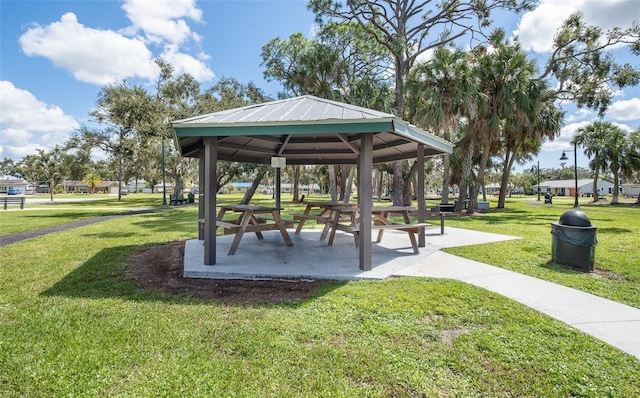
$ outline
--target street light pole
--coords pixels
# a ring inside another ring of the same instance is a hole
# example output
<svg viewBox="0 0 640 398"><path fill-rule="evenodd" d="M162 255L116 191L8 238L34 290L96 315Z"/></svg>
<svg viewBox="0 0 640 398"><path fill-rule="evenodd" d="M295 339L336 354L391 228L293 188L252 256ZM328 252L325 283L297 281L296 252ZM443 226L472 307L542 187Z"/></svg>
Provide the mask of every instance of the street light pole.
<svg viewBox="0 0 640 398"><path fill-rule="evenodd" d="M167 205L166 196L166 189L165 168L165 144L164 135L162 138L162 174L163 192L163 196L162 205L165 206Z"/></svg>
<svg viewBox="0 0 640 398"><path fill-rule="evenodd" d="M540 201L540 175L539 160L537 163L537 201Z"/></svg>
<svg viewBox="0 0 640 398"><path fill-rule="evenodd" d="M577 161L577 145L575 141L574 144L574 167L575 189L574 196L575 198L574 203L574 207L579 207L578 194L578 182ZM560 161L564 161L568 160L568 157L567 157L565 152L571 150L563 150L562 157L561 155Z"/></svg>

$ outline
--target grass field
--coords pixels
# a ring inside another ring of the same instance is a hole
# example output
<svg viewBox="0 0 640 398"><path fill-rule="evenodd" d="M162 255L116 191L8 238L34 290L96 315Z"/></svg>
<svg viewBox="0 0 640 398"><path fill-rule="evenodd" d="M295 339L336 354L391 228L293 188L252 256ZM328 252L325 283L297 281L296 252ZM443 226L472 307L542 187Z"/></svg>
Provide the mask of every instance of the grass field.
<svg viewBox="0 0 640 398"><path fill-rule="evenodd" d="M419 278L400 278L382 281L336 282L324 286L309 300L283 304L236 306L137 289L127 272L129 255L152 245L196 237L197 211L192 205L151 213L123 217L0 247L0 397L162 396L321 397L405 397L428 396L500 397L521 396L550 397L627 397L640 395L640 361L544 315L495 294L458 282ZM569 285L638 307L638 250L640 208L584 205L583 209L598 229L596 260L599 274L579 274L550 264L550 223L571 207L570 202L538 207L525 198L508 201L508 209L470 218L447 219L447 225L520 236L522 240L450 250L459 255ZM62 210L29 210L0 212L2 229L16 223L34 225L37 220L49 225L74 219L73 204L58 204ZM78 206L78 218L108 206L115 211L157 204L158 196L129 195L123 204L85 204ZM287 211L298 212L303 208L286 203Z"/></svg>

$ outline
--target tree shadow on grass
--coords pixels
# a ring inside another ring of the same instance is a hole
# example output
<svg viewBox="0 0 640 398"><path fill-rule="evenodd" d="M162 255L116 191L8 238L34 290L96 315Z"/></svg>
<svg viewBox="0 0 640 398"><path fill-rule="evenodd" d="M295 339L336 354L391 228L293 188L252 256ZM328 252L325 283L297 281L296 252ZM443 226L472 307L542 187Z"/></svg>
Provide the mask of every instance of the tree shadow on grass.
<svg viewBox="0 0 640 398"><path fill-rule="evenodd" d="M161 245L136 245L105 248L41 294L45 296L60 296L91 299L118 298L134 301L158 301L176 304L196 304L216 302L228 305L254 306L265 305L281 305L297 307L309 299L321 296L345 284L344 281L308 280L220 280L183 278L184 241L177 241Z"/></svg>

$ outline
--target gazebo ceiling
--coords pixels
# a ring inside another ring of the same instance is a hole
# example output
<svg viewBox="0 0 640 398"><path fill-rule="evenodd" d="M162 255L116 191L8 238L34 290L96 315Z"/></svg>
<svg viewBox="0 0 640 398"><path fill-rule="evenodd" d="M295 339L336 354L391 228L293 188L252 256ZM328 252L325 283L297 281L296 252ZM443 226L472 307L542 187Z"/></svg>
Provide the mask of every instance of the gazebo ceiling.
<svg viewBox="0 0 640 398"><path fill-rule="evenodd" d="M198 157L205 137L218 137L218 160L269 164L272 157L285 157L287 164L356 164L360 151L360 137L362 133L373 135L373 163L380 163L417 157L417 143L425 144L425 156L433 156L452 152L452 144L410 124L391 114L310 96L302 96L294 98L237 108L176 121L172 123L177 148L184 157Z"/></svg>

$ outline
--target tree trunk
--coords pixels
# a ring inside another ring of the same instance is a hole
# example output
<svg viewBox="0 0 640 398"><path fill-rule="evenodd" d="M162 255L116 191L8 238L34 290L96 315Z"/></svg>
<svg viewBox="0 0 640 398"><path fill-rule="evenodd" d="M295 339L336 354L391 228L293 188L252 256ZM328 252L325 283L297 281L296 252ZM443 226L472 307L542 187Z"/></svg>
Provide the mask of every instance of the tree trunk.
<svg viewBox="0 0 640 398"><path fill-rule="evenodd" d="M470 142L468 146L461 149L464 151L463 156L462 173L461 177L460 192L459 199L454 211L462 211L463 209L465 200L468 198L468 192L471 181L470 182L472 164L473 162L473 142Z"/></svg>
<svg viewBox="0 0 640 398"><path fill-rule="evenodd" d="M118 161L118 201L121 201L122 197L122 193L121 195L122 189L123 170L123 166L122 164L123 162L122 155L120 155Z"/></svg>
<svg viewBox="0 0 640 398"><path fill-rule="evenodd" d="M51 177L49 183L49 189L50 197L50 201L53 202L53 195L54 183L54 179L55 178Z"/></svg>
<svg viewBox="0 0 640 398"><path fill-rule="evenodd" d="M596 169L594 174L593 189L593 202L597 202L599 200L599 196L597 184L599 175L599 171L600 170Z"/></svg>
<svg viewBox="0 0 640 398"><path fill-rule="evenodd" d="M451 166L451 160L449 154L443 154L443 180L442 187L441 204L448 204L449 200L449 185Z"/></svg>
<svg viewBox="0 0 640 398"><path fill-rule="evenodd" d="M337 191L336 180L335 165L330 165L328 166L329 178L330 189L331 201L336 203L337 199Z"/></svg>
<svg viewBox="0 0 640 398"><path fill-rule="evenodd" d="M403 206L412 206L413 190L413 186L412 182L414 181L417 170L417 161L412 164L412 165L405 180L403 182Z"/></svg>
<svg viewBox="0 0 640 398"><path fill-rule="evenodd" d="M344 194L343 199L342 197L343 203L348 204L350 199L350 195L352 191L353 182L354 178L354 170L355 168L351 165L352 166L347 166L348 168L348 175L346 179Z"/></svg>
<svg viewBox="0 0 640 398"><path fill-rule="evenodd" d="M404 202L403 197L403 179L402 170L403 166L402 161L394 161L393 164L393 172L392 195L393 206L402 206Z"/></svg>
<svg viewBox="0 0 640 398"><path fill-rule="evenodd" d="M293 202L299 202L299 190L300 172L301 166L299 165L294 165L293 168L294 179L292 191L293 195Z"/></svg>
<svg viewBox="0 0 640 398"><path fill-rule="evenodd" d="M501 181L501 185L499 199L497 207L502 209L506 207L505 206L506 194L509 180L510 172L516 157L515 153L511 154L511 152L507 149L504 163Z"/></svg>
<svg viewBox="0 0 640 398"><path fill-rule="evenodd" d="M488 162L489 158L489 148L485 148L483 152L481 161L472 196L470 200L469 206L467 210L467 214L473 214L475 209L477 208L477 198L479 194L480 187L484 185L484 178L486 166Z"/></svg>
<svg viewBox="0 0 640 398"><path fill-rule="evenodd" d="M619 202L619 181L618 170L612 170L613 172L614 184L613 191L613 195L611 204L618 204Z"/></svg>
<svg viewBox="0 0 640 398"><path fill-rule="evenodd" d="M250 187L245 193L241 202L241 204L247 205L250 201L265 174L267 173L268 167L261 167L259 170Z"/></svg>

